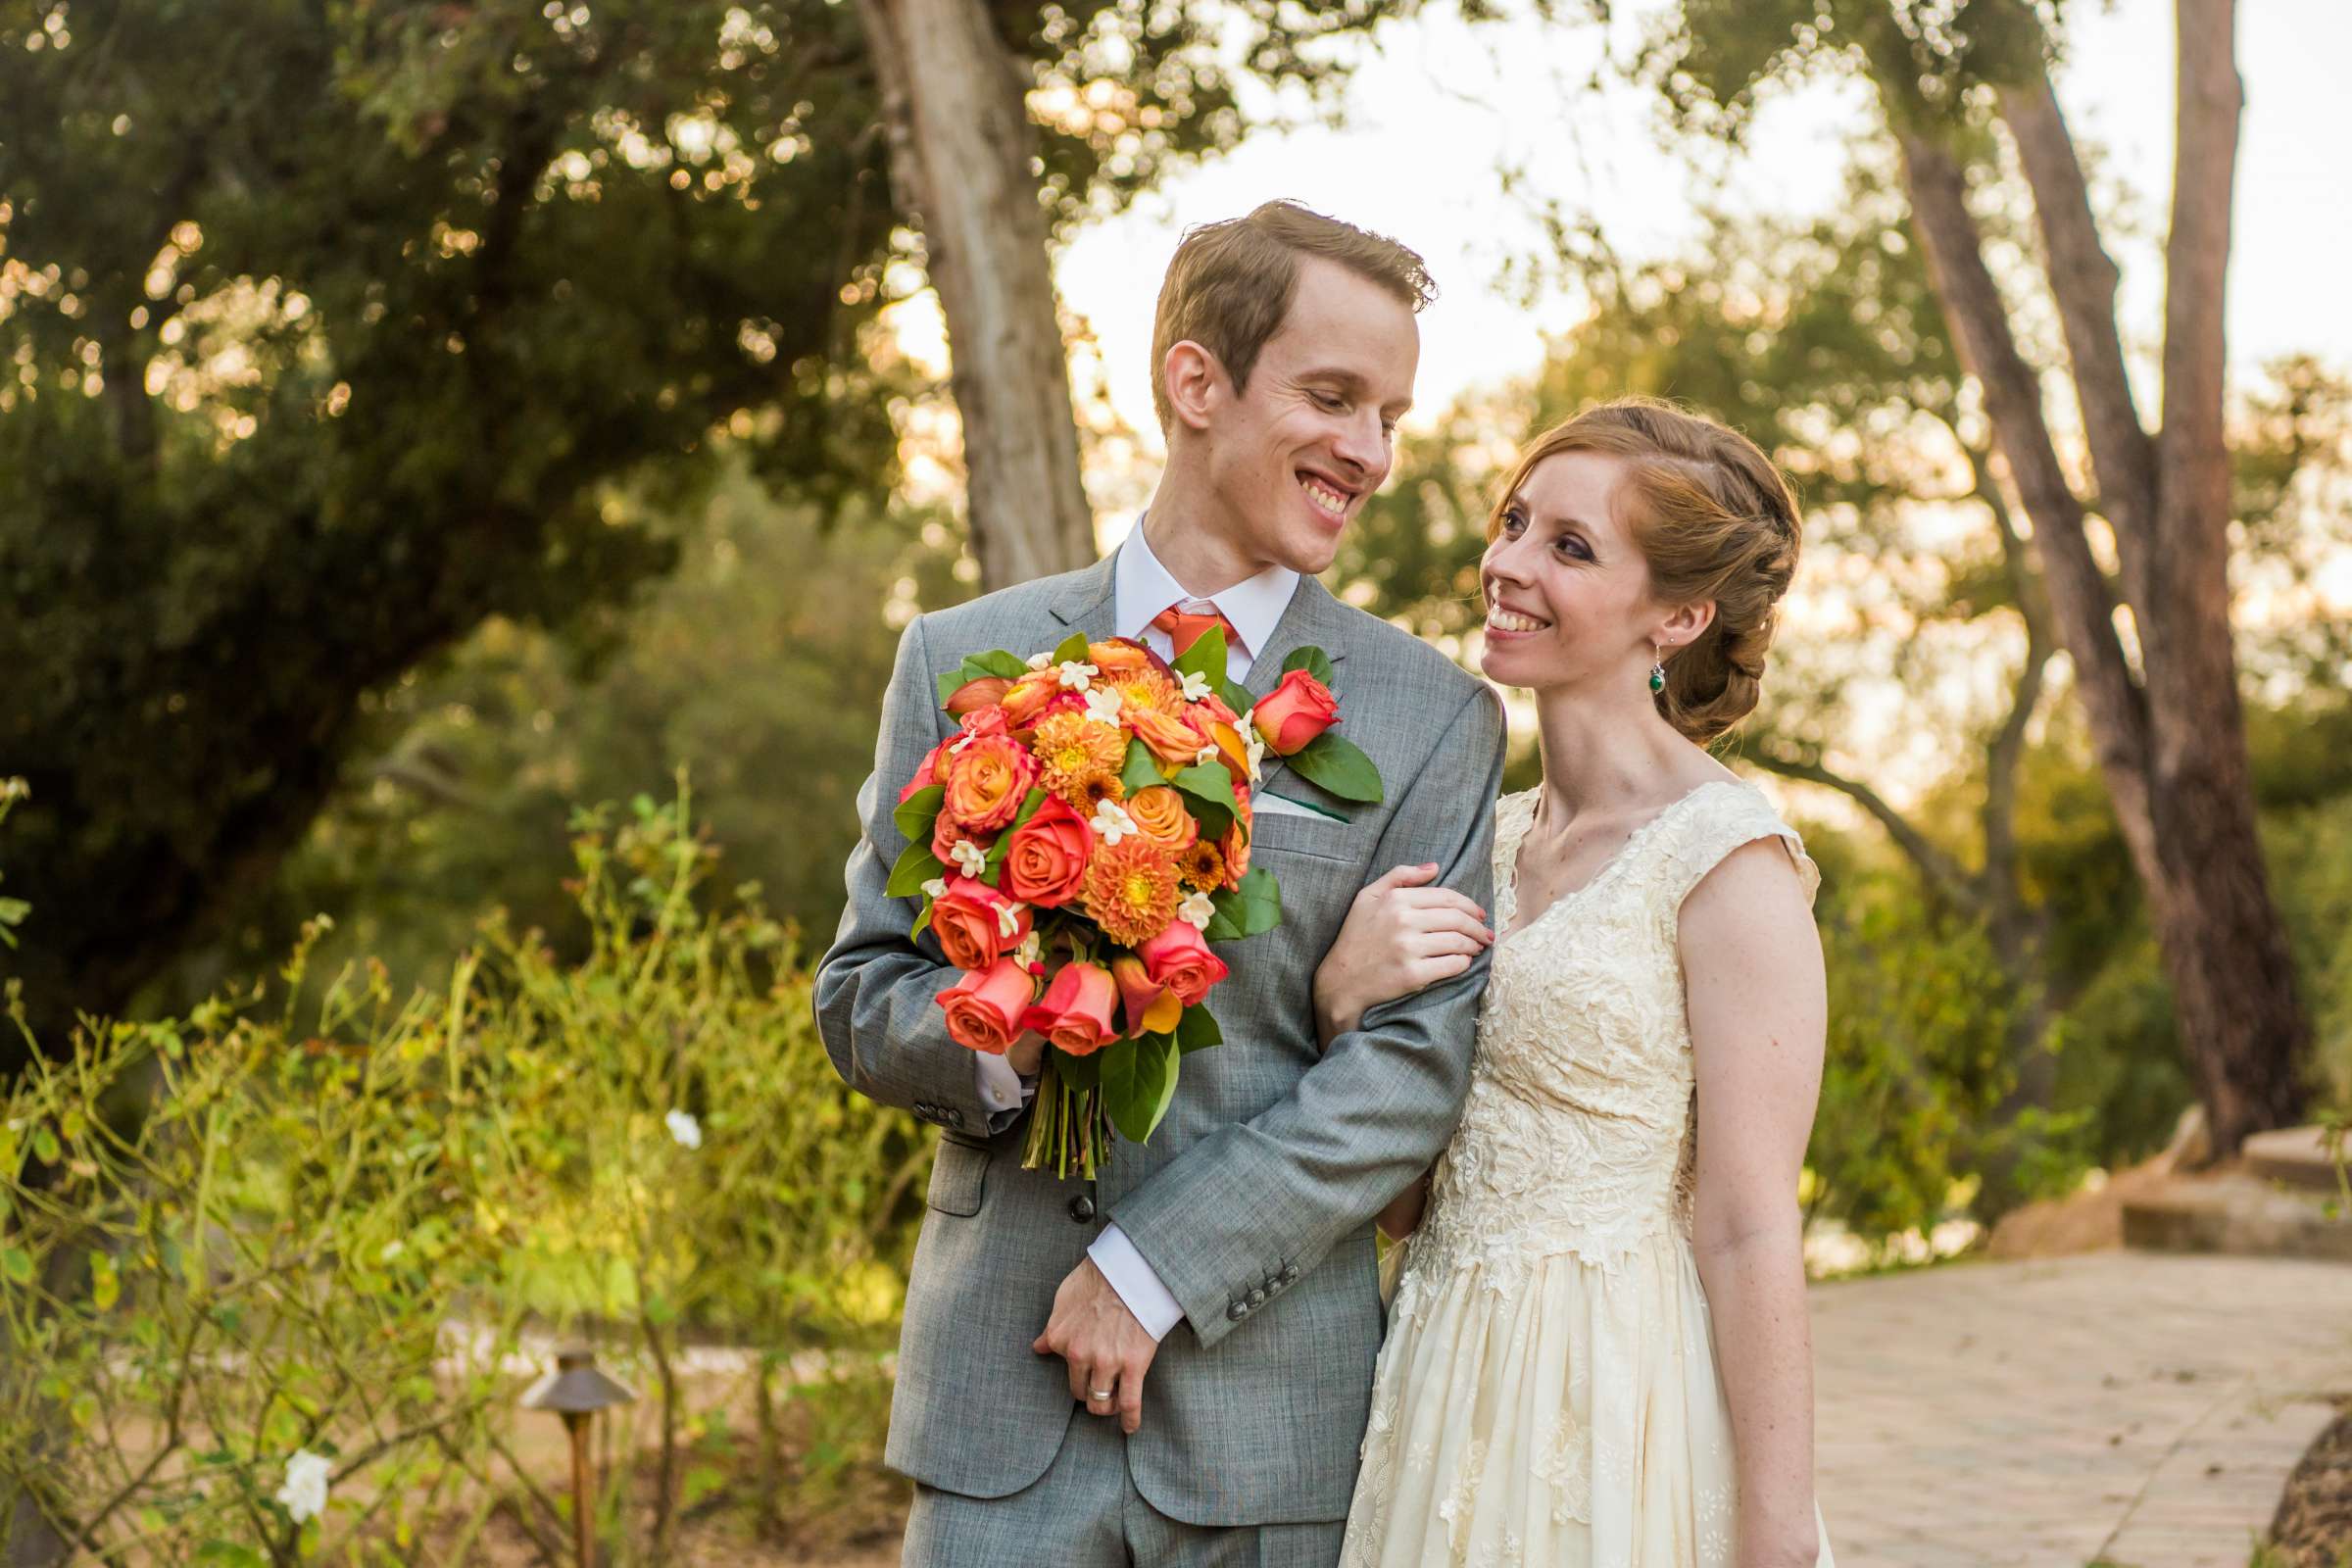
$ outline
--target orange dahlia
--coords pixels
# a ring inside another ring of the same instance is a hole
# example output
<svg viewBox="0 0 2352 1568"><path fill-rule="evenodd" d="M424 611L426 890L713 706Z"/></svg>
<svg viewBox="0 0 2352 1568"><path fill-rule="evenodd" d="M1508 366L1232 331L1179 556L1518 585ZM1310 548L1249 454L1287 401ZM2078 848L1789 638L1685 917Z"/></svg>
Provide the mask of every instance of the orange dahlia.
<svg viewBox="0 0 2352 1568"><path fill-rule="evenodd" d="M1179 898L1175 864L1167 851L1145 834L1123 835L1117 844L1101 847L1089 864L1085 887L1085 911L1112 941L1132 948L1159 933L1174 916Z"/></svg>
<svg viewBox="0 0 2352 1568"><path fill-rule="evenodd" d="M1186 706L1179 689L1165 674L1148 666L1106 673L1099 681L1120 692L1130 706L1174 717L1182 716Z"/></svg>
<svg viewBox="0 0 2352 1568"><path fill-rule="evenodd" d="M1203 839L1196 842L1177 857L1176 865L1180 880L1186 888L1196 891L1206 891L1220 887L1223 883L1225 869L1222 856L1214 843Z"/></svg>
<svg viewBox="0 0 2352 1568"><path fill-rule="evenodd" d="M1093 720L1080 711L1060 711L1040 719L1032 736L1032 746L1042 770L1039 782L1046 789L1079 806L1078 794L1086 786L1106 778L1115 780L1124 763L1128 738L1122 729ZM1091 804L1080 808L1091 812Z"/></svg>

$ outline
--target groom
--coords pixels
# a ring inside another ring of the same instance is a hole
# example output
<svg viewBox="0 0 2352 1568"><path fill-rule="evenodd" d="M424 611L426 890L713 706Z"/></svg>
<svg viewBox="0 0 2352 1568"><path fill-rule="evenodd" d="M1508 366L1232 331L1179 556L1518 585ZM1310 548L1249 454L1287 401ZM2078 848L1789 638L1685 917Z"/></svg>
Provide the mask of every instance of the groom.
<svg viewBox="0 0 2352 1568"><path fill-rule="evenodd" d="M1409 404L1429 277L1404 247L1285 202L1187 235L1159 293L1153 347L1168 466L1146 516L1109 562L917 617L904 633L847 875L849 904L815 985L818 1023L834 1063L854 1089L944 1128L906 1305L887 1460L917 1483L904 1561L924 1566L1336 1563L1382 1330L1371 1218L1443 1150L1464 1100L1484 956L1463 976L1365 1013L1360 1027L1317 1051L1311 977L1362 887L1393 864L1435 862L1441 884L1488 902L1493 809L1502 767L1502 716L1494 695L1426 644L1331 597L1313 578L1333 562L1341 530L1390 472L1394 424ZM1210 623L1225 627L1232 679L1263 696L1295 648L1319 645L1332 660L1344 732L1374 759L1388 786L1384 803L1350 808L1269 757L1255 793L1252 861L1275 872L1285 911L1279 928L1218 949L1232 969L1215 1000L1225 1045L1188 1057L1173 1104L1149 1146L1115 1145L1094 1184L1019 1167L1037 1047L992 1058L952 1044L934 996L956 978L930 937L907 941L916 904L884 896L888 869L906 844L891 819L895 791L953 728L936 702L936 677L972 652L1048 650L1070 634L1136 637L1170 658Z"/></svg>

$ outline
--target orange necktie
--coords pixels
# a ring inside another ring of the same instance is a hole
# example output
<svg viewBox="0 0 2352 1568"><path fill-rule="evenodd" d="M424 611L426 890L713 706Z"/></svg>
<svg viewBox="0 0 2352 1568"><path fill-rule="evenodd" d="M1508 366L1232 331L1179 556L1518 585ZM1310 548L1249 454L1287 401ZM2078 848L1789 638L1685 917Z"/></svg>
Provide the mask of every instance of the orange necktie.
<svg viewBox="0 0 2352 1568"><path fill-rule="evenodd" d="M1240 645L1239 634L1228 619L1211 604L1208 613L1189 613L1180 607L1185 603L1201 603L1201 601L1181 601L1157 613L1151 622L1152 628L1165 632L1171 639L1174 657L1182 658L1197 640L1212 626L1223 628L1229 650Z"/></svg>

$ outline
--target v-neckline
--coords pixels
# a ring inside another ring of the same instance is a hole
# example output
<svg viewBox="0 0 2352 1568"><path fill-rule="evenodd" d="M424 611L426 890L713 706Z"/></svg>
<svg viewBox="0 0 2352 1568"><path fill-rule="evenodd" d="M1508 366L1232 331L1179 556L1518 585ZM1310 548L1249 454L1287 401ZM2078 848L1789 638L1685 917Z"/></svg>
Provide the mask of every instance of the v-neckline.
<svg viewBox="0 0 2352 1568"><path fill-rule="evenodd" d="M1538 915L1527 919L1519 902L1521 857L1534 820L1534 812L1541 805L1540 783L1537 805L1531 808L1528 821L1512 847L1510 862L1512 919L1509 930L1497 933L1496 946L1512 941L1549 917L1558 908L1578 899L1600 883L1663 821L1702 791L1738 781L1725 779L1708 779L1692 787L1639 823L1625 839L1580 885L1555 895Z"/></svg>

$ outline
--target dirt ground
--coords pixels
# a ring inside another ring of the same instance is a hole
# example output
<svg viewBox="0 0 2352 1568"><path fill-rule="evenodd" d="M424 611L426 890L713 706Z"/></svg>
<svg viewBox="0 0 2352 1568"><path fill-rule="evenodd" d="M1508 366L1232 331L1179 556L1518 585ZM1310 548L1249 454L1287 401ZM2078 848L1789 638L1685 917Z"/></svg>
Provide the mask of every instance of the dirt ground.
<svg viewBox="0 0 2352 1568"><path fill-rule="evenodd" d="M2269 1568L2341 1568L2352 1561L2352 1399L2340 1400L2338 1417L2320 1437L2291 1475L2272 1526Z"/></svg>

